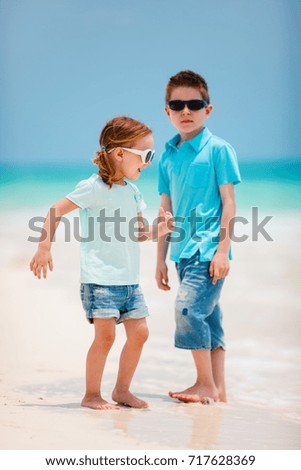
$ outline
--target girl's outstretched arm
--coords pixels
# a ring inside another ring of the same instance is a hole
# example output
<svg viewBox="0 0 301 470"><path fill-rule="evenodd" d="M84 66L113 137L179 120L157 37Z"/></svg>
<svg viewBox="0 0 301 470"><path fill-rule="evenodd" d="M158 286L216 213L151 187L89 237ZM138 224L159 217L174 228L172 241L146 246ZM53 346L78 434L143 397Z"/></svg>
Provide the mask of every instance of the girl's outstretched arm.
<svg viewBox="0 0 301 470"><path fill-rule="evenodd" d="M46 278L47 274L47 269L53 270L53 265L51 253L51 243L62 216L78 208L78 206L65 197L63 199L54 204L49 210L45 220L38 248L30 263L30 269L37 278L41 280L41 272L43 272L43 277Z"/></svg>

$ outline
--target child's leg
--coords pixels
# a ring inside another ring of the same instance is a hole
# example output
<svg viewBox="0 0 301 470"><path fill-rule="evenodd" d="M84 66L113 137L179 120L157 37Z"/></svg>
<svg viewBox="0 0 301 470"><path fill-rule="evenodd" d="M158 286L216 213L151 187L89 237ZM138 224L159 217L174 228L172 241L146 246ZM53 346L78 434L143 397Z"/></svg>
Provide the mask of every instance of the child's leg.
<svg viewBox="0 0 301 470"><path fill-rule="evenodd" d="M222 311L218 303L214 309L212 313L208 318L207 321L209 325L211 333L211 348L212 350L211 355L212 369L214 381L217 388L219 392L219 400L225 402L226 402L226 391L225 387L224 366L225 361L224 338L224 333L222 323Z"/></svg>
<svg viewBox="0 0 301 470"><path fill-rule="evenodd" d="M107 357L115 338L115 318L111 318L107 319L94 319L95 337L87 355L86 366L86 392L81 404L82 406L94 409L116 409L117 407L110 404L102 398L100 389L102 377Z"/></svg>
<svg viewBox="0 0 301 470"><path fill-rule="evenodd" d="M148 337L148 330L145 318L140 319L131 319L124 321L125 331L126 329L127 340L121 353L117 381L112 394L112 399L118 403L137 408L145 408L149 405L144 401L134 396L129 390L130 385L135 371L139 361L143 346Z"/></svg>
<svg viewBox="0 0 301 470"><path fill-rule="evenodd" d="M172 398L176 398L182 401L189 402L200 402L207 403L209 398L212 398L214 400L218 400L219 396L217 388L216 388L212 372L211 354L211 350L192 350L192 354L196 368L197 376L196 382L193 386L186 389L180 392L169 392L169 394Z"/></svg>
<svg viewBox="0 0 301 470"><path fill-rule="evenodd" d="M214 286L209 273L209 262L200 262L198 252L194 256L189 259L184 259L177 263L177 268L180 284L176 301L176 323L175 346L184 349L191 350L196 368L197 377L194 385L180 392L170 392L169 395L174 398L184 401L201 402L207 402L209 397L217 401L220 397L214 379L211 359L212 342L212 332L215 336L215 330L212 330L210 322L211 315L215 313L223 282L223 280L219 280ZM214 335L216 348L220 345Z"/></svg>
<svg viewBox="0 0 301 470"><path fill-rule="evenodd" d="M219 393L219 400L223 402L227 401L226 395L225 382L224 366L225 360L225 351L222 347L218 347L218 348L211 352L211 359L213 375L214 381Z"/></svg>

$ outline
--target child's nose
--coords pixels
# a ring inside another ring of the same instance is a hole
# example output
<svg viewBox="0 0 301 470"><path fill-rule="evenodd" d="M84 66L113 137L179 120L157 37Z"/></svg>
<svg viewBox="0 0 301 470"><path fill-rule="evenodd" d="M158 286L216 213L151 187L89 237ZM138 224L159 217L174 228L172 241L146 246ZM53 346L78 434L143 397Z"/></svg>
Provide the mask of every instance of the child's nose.
<svg viewBox="0 0 301 470"><path fill-rule="evenodd" d="M189 115L190 111L188 107L186 103L183 110L183 113L188 113Z"/></svg>

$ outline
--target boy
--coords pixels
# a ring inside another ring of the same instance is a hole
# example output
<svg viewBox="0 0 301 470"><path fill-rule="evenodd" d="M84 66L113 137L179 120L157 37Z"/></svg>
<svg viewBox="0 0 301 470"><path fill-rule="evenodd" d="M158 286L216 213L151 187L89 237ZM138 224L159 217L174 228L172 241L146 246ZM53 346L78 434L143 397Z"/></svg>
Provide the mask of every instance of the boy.
<svg viewBox="0 0 301 470"><path fill-rule="evenodd" d="M179 133L166 144L165 150L159 161L159 191L161 195L161 205L164 209L173 213L176 222L175 231L171 237L162 237L158 244L156 279L158 287L163 290L169 290L167 265L165 261L169 243L171 242L170 260L175 261L180 284L176 300L176 322L175 347L191 350L196 369L197 377L194 385L180 392L169 392L170 396L185 402L195 402L226 401L226 394L224 378L225 345L222 324L222 313L218 302L224 280L229 272L231 226L235 215L234 185L240 182L240 176L235 151L227 142L213 135L204 125L212 112L207 83L203 77L189 70L179 72L169 80L166 89L166 114Z"/></svg>

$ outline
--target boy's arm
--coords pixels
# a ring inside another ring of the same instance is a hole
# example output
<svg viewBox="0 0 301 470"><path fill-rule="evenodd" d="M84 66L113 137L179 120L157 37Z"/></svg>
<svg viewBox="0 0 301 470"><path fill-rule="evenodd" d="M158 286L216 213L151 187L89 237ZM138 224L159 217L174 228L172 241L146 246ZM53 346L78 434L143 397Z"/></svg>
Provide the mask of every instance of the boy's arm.
<svg viewBox="0 0 301 470"><path fill-rule="evenodd" d="M41 278L41 271L43 271L43 277L46 278L47 274L47 268L48 266L51 272L53 269L53 265L51 253L51 243L62 216L78 208L78 206L65 197L63 199L54 204L49 210L44 223L38 248L30 263L30 269L36 277Z"/></svg>
<svg viewBox="0 0 301 470"><path fill-rule="evenodd" d="M233 227L236 208L235 203L234 186L232 182L228 184L220 185L219 189L222 201L222 213L221 220L220 239L217 250L210 264L210 275L213 279L212 283L215 284L218 280L227 276L230 270L229 255L231 240L231 236L233 231Z"/></svg>
<svg viewBox="0 0 301 470"><path fill-rule="evenodd" d="M165 291L170 290L168 275L168 270L166 262L166 257L168 250L169 243L169 239L168 235L163 237L159 238L157 245L157 262L155 278L157 283L158 288ZM161 206L165 211L172 212L172 208L170 196L162 193L161 200Z"/></svg>

